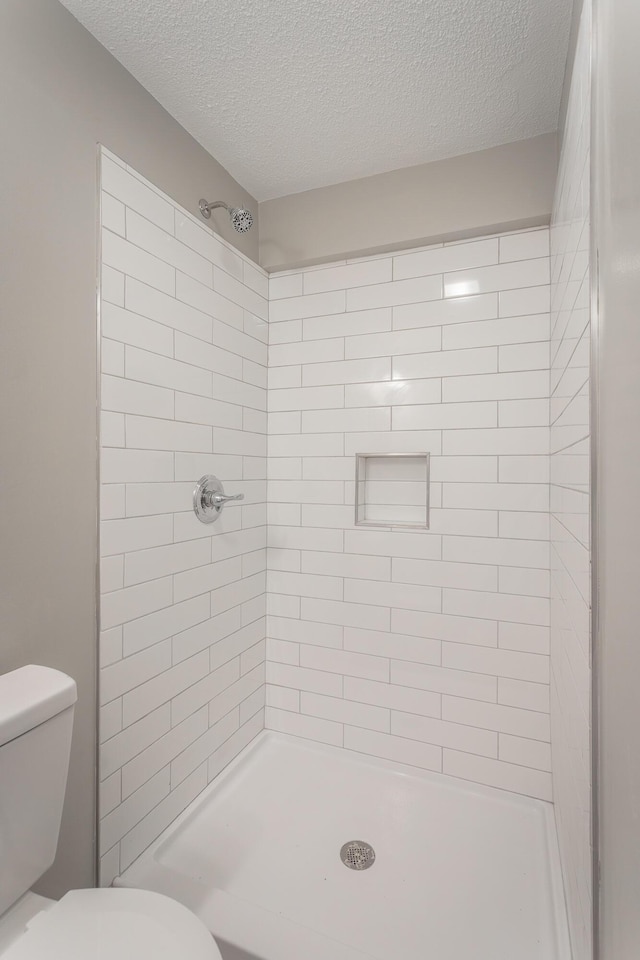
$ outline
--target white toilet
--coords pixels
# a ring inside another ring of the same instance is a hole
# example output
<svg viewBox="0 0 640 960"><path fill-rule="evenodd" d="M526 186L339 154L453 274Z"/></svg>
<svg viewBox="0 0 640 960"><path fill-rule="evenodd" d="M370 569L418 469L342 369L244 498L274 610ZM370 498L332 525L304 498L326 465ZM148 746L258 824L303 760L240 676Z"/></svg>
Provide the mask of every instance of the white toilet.
<svg viewBox="0 0 640 960"><path fill-rule="evenodd" d="M38 666L27 666L0 677L0 960L138 960L147 956L157 960L221 960L220 953L209 931L193 913L172 899L149 891L129 889L87 889L68 892L58 903L30 892L29 888L52 864L56 850L68 769L74 710L77 695L75 682L61 672Z"/></svg>

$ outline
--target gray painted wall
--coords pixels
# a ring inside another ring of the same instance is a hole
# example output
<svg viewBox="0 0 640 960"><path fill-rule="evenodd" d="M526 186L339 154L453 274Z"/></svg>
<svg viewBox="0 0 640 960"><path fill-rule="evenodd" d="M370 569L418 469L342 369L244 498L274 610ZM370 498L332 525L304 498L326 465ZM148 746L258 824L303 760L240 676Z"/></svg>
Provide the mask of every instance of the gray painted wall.
<svg viewBox="0 0 640 960"><path fill-rule="evenodd" d="M640 31L640 6L636 0L596 0L595 138L594 189L595 234L599 261L599 331L595 354L598 404L596 413L597 473L596 573L598 590L598 616L595 653L599 687L599 850L601 870L600 931L600 960L635 960L640 952L640 911L637 904L640 885L640 697L638 691L640 672L640 505L640 326L638 308L640 295L640 115L638 108L640 73L637 42Z"/></svg>
<svg viewBox="0 0 640 960"><path fill-rule="evenodd" d="M66 806L57 861L38 888L55 897L74 886L92 885L94 878L94 834L96 602L95 580L97 495L96 422L96 147L98 140L128 161L189 210L196 210L199 196L230 198L247 194L79 24L56 0L2 0L0 7L0 88L3 92L0 174L3 186L0 306L0 468L2 479L0 511L0 672L34 661L62 669L78 680L79 692ZM242 240L226 226L222 233L255 260L257 253L257 228Z"/></svg>
<svg viewBox="0 0 640 960"><path fill-rule="evenodd" d="M408 248L425 244L547 224L550 220L557 167L557 139L554 133L457 157L338 184L260 203L260 263L269 271Z"/></svg>

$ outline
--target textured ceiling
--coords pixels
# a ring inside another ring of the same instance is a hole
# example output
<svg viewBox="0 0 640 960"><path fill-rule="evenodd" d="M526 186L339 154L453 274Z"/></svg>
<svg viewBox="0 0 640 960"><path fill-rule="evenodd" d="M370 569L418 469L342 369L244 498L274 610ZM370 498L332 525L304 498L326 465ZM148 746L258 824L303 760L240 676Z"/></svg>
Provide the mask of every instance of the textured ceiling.
<svg viewBox="0 0 640 960"><path fill-rule="evenodd" d="M568 39L572 0L132 0L61 0L64 4L163 106L259 200L469 152L556 130Z"/></svg>

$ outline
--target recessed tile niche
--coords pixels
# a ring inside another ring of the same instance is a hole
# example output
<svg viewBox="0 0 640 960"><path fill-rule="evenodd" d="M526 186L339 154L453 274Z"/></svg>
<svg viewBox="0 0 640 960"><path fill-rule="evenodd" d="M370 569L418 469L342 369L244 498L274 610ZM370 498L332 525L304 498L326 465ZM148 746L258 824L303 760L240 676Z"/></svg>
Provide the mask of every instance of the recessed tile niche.
<svg viewBox="0 0 640 960"><path fill-rule="evenodd" d="M413 453L356 453L355 512L355 524L359 526L429 529L429 452Z"/></svg>

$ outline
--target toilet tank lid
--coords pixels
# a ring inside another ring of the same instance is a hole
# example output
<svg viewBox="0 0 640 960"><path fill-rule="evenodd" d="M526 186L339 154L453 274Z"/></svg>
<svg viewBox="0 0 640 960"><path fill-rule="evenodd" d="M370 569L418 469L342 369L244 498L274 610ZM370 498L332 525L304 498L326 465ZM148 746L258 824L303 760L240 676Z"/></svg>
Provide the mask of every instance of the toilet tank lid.
<svg viewBox="0 0 640 960"><path fill-rule="evenodd" d="M58 670L36 665L28 665L0 676L0 747L50 719L75 703L77 698L77 688L74 680Z"/></svg>

